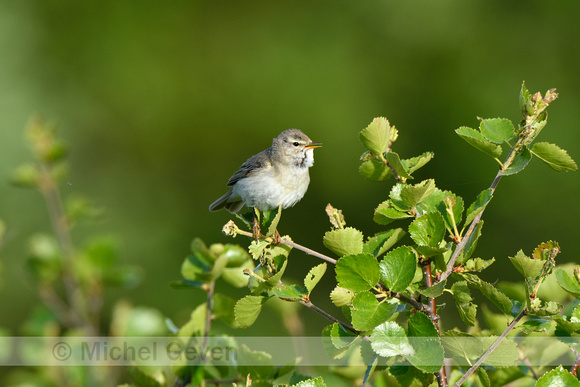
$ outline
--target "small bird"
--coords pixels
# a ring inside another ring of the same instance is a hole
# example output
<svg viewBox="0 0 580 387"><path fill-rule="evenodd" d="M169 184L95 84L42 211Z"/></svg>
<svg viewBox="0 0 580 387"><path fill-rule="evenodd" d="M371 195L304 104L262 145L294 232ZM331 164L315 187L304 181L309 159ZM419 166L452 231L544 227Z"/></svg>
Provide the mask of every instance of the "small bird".
<svg viewBox="0 0 580 387"><path fill-rule="evenodd" d="M233 188L210 205L209 210L214 211L224 208L231 213L236 213L245 205L250 208L255 208L261 211L272 210L279 207L283 209L293 206L304 196L310 182L309 169L314 164L313 149L321 147L322 143L314 142L299 129L289 129L280 133L273 141L271 147L249 158L230 178L226 185ZM256 236L256 222L254 218L254 236Z"/></svg>

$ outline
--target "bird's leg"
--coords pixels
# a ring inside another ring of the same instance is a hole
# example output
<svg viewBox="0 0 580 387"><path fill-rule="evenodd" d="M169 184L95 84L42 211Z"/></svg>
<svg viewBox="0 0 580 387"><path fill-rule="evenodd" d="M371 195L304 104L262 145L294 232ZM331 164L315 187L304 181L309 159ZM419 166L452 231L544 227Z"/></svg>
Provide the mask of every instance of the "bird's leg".
<svg viewBox="0 0 580 387"><path fill-rule="evenodd" d="M282 205L281 204L278 208L277 217L276 224L276 228L275 228L273 237L275 246L276 245L279 245L281 241L281 237L277 229L277 225L281 216L282 209Z"/></svg>
<svg viewBox="0 0 580 387"><path fill-rule="evenodd" d="M257 211L254 207L253 209L253 238L256 240L258 240L261 233L259 222L258 218L259 218Z"/></svg>

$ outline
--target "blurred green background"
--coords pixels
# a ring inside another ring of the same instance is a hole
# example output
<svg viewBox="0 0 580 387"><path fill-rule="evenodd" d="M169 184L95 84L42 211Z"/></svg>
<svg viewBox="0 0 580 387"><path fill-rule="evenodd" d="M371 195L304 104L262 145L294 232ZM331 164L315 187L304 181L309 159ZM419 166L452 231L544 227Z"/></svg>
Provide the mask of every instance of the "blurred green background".
<svg viewBox="0 0 580 387"><path fill-rule="evenodd" d="M462 125L477 127L477 117L507 117L519 122L518 93L523 79L533 92L557 87L560 97L550 109L550 121L538 140L557 143L580 161L580 55L579 2L455 1L281 1L225 2L182 1L167 3L151 1L0 1L0 217L8 226L7 240L0 254L0 325L18 333L18 324L29 316L38 299L24 267L29 235L49 230L49 221L39 194L8 185L12 169L31 158L21 131L32 114L38 113L61 124L61 137L69 144L72 169L62 194L83 193L106 209L103 218L74 232L79 241L92 234L114 235L120 242L124 262L144 267L145 281L133 290L109 292L107 302L111 305L120 298L157 309L180 325L202 298L202 292L170 290L168 283L180 278L180 266L193 237L202 237L208 243L250 243L246 238L230 240L220 230L230 217L227 212L209 213L207 206L226 191L225 182L246 158L266 148L280 131L296 126L325 146L317 152L309 192L297 206L284 212L279 230L299 243L326 253L321 237L330 227L323 209L328 202L343 210L348 223L370 235L382 229L370 221L374 207L386 197L391 185L367 182L358 174L359 157L363 150L357 135L376 116L386 116L401 132L395 149L403 158L434 150L436 158L416 175L416 181L435 176L439 188L452 190L469 204L478 192L490 186L498 165L462 141L453 130ZM528 253L541 242L554 238L563 247L560 262L578 261L580 246L577 235L580 208L574 201L580 191L579 174L556 173L535 159L522 174L503 179L488 211L477 255L499 261L486 278L493 282L505 273L517 280L519 275L505 260L521 248ZM299 281L318 260L295 251L291 256L288 277ZM244 332L283 333L273 314L259 319L257 325ZM327 321L303 309L309 334L318 334ZM320 290L312 295L314 303L329 307L328 293ZM330 271L322 282L329 289L335 285Z"/></svg>

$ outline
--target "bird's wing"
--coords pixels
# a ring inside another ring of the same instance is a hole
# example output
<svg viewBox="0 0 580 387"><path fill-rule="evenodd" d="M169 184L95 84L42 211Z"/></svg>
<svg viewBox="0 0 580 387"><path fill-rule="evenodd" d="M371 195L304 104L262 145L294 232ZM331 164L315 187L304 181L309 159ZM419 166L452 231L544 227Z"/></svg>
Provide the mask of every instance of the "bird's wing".
<svg viewBox="0 0 580 387"><path fill-rule="evenodd" d="M271 165L270 152L270 148L251 157L242 164L237 172L234 173L227 182L227 186L233 186L240 180L246 177L251 175L256 172L270 167Z"/></svg>

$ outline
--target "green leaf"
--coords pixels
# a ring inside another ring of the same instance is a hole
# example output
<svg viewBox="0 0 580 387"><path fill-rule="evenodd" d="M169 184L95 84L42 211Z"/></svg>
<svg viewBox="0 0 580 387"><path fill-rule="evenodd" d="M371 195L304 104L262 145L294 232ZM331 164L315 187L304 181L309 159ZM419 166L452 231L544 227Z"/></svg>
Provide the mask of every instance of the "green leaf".
<svg viewBox="0 0 580 387"><path fill-rule="evenodd" d="M235 319L240 327L247 327L253 324L257 318L261 311L263 305L270 297L256 296L249 295L237 301L234 309Z"/></svg>
<svg viewBox="0 0 580 387"><path fill-rule="evenodd" d="M327 248L335 253L339 256L358 254L363 251L363 236L362 232L351 227L348 227L343 229L337 229L326 232L323 238L323 243Z"/></svg>
<svg viewBox="0 0 580 387"><path fill-rule="evenodd" d="M519 351L516 342L510 338L504 338L496 348L485 360L483 364L493 367L500 367L513 366L518 359ZM481 339L484 349L487 350L496 341L497 337L491 336L482 336Z"/></svg>
<svg viewBox="0 0 580 387"><path fill-rule="evenodd" d="M391 137L391 128L388 120L383 117L377 117L364 129L361 132L359 137L364 146L374 154L382 154L387 151Z"/></svg>
<svg viewBox="0 0 580 387"><path fill-rule="evenodd" d="M395 322L385 322L375 328L371 336L370 335L372 349L379 355L385 357L390 357L402 355L409 355L414 353L414 349L409 342L404 329Z"/></svg>
<svg viewBox="0 0 580 387"><path fill-rule="evenodd" d="M355 294L351 290L338 286L331 291L330 296L332 302L336 306L340 308L347 305L350 305Z"/></svg>
<svg viewBox="0 0 580 387"><path fill-rule="evenodd" d="M412 282L415 274L417 263L417 257L411 248L407 246L402 246L389 252L380 263L380 278L392 292L400 292L407 288Z"/></svg>
<svg viewBox="0 0 580 387"><path fill-rule="evenodd" d="M412 158L401 160L401 162L408 174L411 174L429 162L434 156L434 152L426 152L421 155Z"/></svg>
<svg viewBox="0 0 580 387"><path fill-rule="evenodd" d="M223 271L221 278L226 282L231 285L235 287L240 288L248 286L249 277L243 273L245 269L252 271L255 269L255 265L251 259L241 266L230 268L226 267Z"/></svg>
<svg viewBox="0 0 580 387"><path fill-rule="evenodd" d="M333 338L333 332L334 325L329 325L324 327L322 333L322 344L325 351L328 356L333 359L340 359L345 356L345 354L351 349L347 346L345 346L338 348L335 345L336 338Z"/></svg>
<svg viewBox="0 0 580 387"><path fill-rule="evenodd" d="M397 174L399 178L406 179L412 179L412 177L406 170L398 154L392 151L391 151L386 154L386 159L390 166Z"/></svg>
<svg viewBox="0 0 580 387"><path fill-rule="evenodd" d="M443 366L444 358L444 350L439 339L437 329L427 315L421 312L417 312L408 319L408 334L411 345L414 347L415 351L413 354L406 355L405 358L416 367L424 372L432 373L436 372Z"/></svg>
<svg viewBox="0 0 580 387"><path fill-rule="evenodd" d="M494 143L499 144L506 142L513 138L515 134L515 130L513 125L511 121L507 119L503 118L494 118L492 119L485 119L481 120L480 125L480 130L482 135L488 140Z"/></svg>
<svg viewBox="0 0 580 387"><path fill-rule="evenodd" d="M166 383L162 383L152 376L147 373L136 366L132 366L128 368L128 369L132 379L138 386L143 387L164 387Z"/></svg>
<svg viewBox="0 0 580 387"><path fill-rule="evenodd" d="M555 273L557 281L562 288L567 292L576 298L580 300L580 285L578 281L574 278L569 276L569 275L565 270L561 268L557 268Z"/></svg>
<svg viewBox="0 0 580 387"><path fill-rule="evenodd" d="M212 310L214 317L221 319L230 325L234 325L235 321L235 316L234 311L235 307L235 303L234 299L223 294L219 293L214 293L213 300L213 306Z"/></svg>
<svg viewBox="0 0 580 387"><path fill-rule="evenodd" d="M388 319L397 311L397 305L386 302L379 303L374 294L370 292L366 291L357 294L352 301L352 306L351 310L352 322L354 328L361 331L366 331L374 328Z"/></svg>
<svg viewBox="0 0 580 387"><path fill-rule="evenodd" d="M559 367L548 372L543 375L536 383L535 387L560 387L558 386L567 387L576 387L580 386L580 382L576 377L566 370L560 365Z"/></svg>
<svg viewBox="0 0 580 387"><path fill-rule="evenodd" d="M320 280L324 274L327 268L327 263L321 263L311 269L307 275L304 280L304 284L306 288L309 296L313 289Z"/></svg>
<svg viewBox="0 0 580 387"><path fill-rule="evenodd" d="M435 285L425 289L418 289L418 292L423 295L430 298L435 298L440 296L443 294L446 284L446 280L440 282Z"/></svg>
<svg viewBox="0 0 580 387"><path fill-rule="evenodd" d="M254 276L250 276L248 283L248 287L252 293L259 295L268 292L273 288L277 286L287 266L288 259L283 255L278 255L272 259L272 265L260 264L253 270Z"/></svg>
<svg viewBox="0 0 580 387"><path fill-rule="evenodd" d="M502 152L501 146L493 143L489 141L478 131L474 129L467 127L461 127L456 129L456 133L467 142L474 147L484 153L496 159L500 157Z"/></svg>
<svg viewBox="0 0 580 387"><path fill-rule="evenodd" d="M333 345L338 349L347 347L351 345L358 336L354 333L346 330L343 326L338 323L334 323L332 326L330 335Z"/></svg>
<svg viewBox="0 0 580 387"><path fill-rule="evenodd" d="M483 344L480 338L474 336L467 333L454 330L450 330L445 332L442 342L444 346L447 356L452 358L460 365L472 365L484 352Z"/></svg>
<svg viewBox="0 0 580 387"><path fill-rule="evenodd" d="M569 156L567 152L556 145L545 142L540 142L533 145L531 152L553 169L557 171L574 171L578 169L577 165L573 159Z"/></svg>
<svg viewBox="0 0 580 387"><path fill-rule="evenodd" d="M394 365L389 368L389 373L393 375L397 380L400 385L404 387L411 387L432 386L435 376L429 373L425 373L414 367L411 367L406 363L402 365Z"/></svg>
<svg viewBox="0 0 580 387"><path fill-rule="evenodd" d="M522 85L519 97L519 103L521 112L524 117L529 114L533 114L533 109L531 106L531 101L532 97L530 93L526 87L525 86L525 82L523 82Z"/></svg>
<svg viewBox="0 0 580 387"><path fill-rule="evenodd" d="M489 259L491 260L486 260L479 258L471 258L464 262L463 264L463 268L465 272L481 272L495 262L495 258Z"/></svg>
<svg viewBox="0 0 580 387"><path fill-rule="evenodd" d="M477 305L472 302L474 298L472 298L466 281L460 281L453 284L451 288L451 291L454 297L455 303L461 318L467 325L474 326L475 322L477 309Z"/></svg>
<svg viewBox="0 0 580 387"><path fill-rule="evenodd" d="M390 200L388 200L381 203L375 210L373 220L377 223L382 225L386 225L397 219L402 219L412 217L412 215L408 213L395 208Z"/></svg>
<svg viewBox="0 0 580 387"><path fill-rule="evenodd" d="M263 380L269 379L274 369L272 358L270 354L263 351L256 351L252 350L243 343L238 349L237 354L238 358L239 370L243 375L250 375L252 379Z"/></svg>
<svg viewBox="0 0 580 387"><path fill-rule="evenodd" d="M489 283L481 280L476 282L472 282L482 293L482 294L498 307L505 315L511 315L512 303L510 299L501 291Z"/></svg>
<svg viewBox="0 0 580 387"><path fill-rule="evenodd" d="M377 285L379 278L379 265L377 261L372 255L363 253L364 254L350 255L344 256L338 260L335 268L337 281L340 286L356 292L368 290Z"/></svg>
<svg viewBox="0 0 580 387"><path fill-rule="evenodd" d="M491 200L493 196L493 189L486 189L478 194L478 195L474 202L467 208L466 214L465 227L468 227L476 216L482 211L483 211L488 204Z"/></svg>
<svg viewBox="0 0 580 387"><path fill-rule="evenodd" d="M366 178L369 180L379 182L384 181L388 179L393 176L392 172L388 165L382 161L375 159L371 159L363 162L359 168L359 172Z"/></svg>
<svg viewBox="0 0 580 387"><path fill-rule="evenodd" d="M363 252L371 254L376 257L378 257L387 251L395 244L402 239L402 238L406 233L403 229L399 228L395 229L392 229L385 232L378 233L373 237L368 239L365 243L363 247Z"/></svg>
<svg viewBox="0 0 580 387"><path fill-rule="evenodd" d="M427 199L436 189L434 179L429 179L413 185L398 183L391 191L390 197L396 205L403 209L412 209L419 203Z"/></svg>
<svg viewBox="0 0 580 387"><path fill-rule="evenodd" d="M280 220L282 212L280 208L267 212L263 212L263 217L265 225L268 225L268 230L266 236L269 237L273 237L277 229L278 224ZM270 220L271 217L271 213L275 214L274 217Z"/></svg>
<svg viewBox="0 0 580 387"><path fill-rule="evenodd" d="M519 153L515 158L511 164L503 171L503 176L513 175L523 170L528 164L532 157L531 153L527 146L524 146Z"/></svg>
<svg viewBox="0 0 580 387"><path fill-rule="evenodd" d="M540 276L543 270L544 265L545 261L537 259L533 259L528 257L520 249L514 257L509 257L509 260L524 277L528 277L535 278Z"/></svg>
<svg viewBox="0 0 580 387"><path fill-rule="evenodd" d="M306 289L296 284L290 285L283 285L272 289L272 293L276 296L284 300L291 301L297 301L304 298L308 294Z"/></svg>
<svg viewBox="0 0 580 387"><path fill-rule="evenodd" d="M327 387L322 377L322 376L319 377L299 382L299 383L292 386L293 387Z"/></svg>
<svg viewBox="0 0 580 387"><path fill-rule="evenodd" d="M445 234L445 223L442 215L438 212L430 212L415 219L409 226L409 233L414 242L421 246L439 247L439 245L442 241Z"/></svg>

